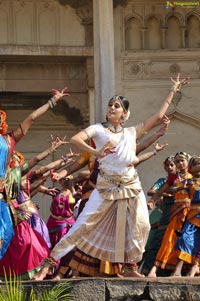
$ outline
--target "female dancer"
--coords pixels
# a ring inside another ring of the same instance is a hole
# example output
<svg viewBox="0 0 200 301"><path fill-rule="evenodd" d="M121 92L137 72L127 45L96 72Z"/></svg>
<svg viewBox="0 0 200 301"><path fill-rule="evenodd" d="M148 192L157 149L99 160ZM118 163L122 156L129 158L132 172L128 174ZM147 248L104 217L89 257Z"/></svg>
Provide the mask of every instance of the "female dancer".
<svg viewBox="0 0 200 301"><path fill-rule="evenodd" d="M175 161L177 169L177 174L170 176L162 187L152 198L152 200L156 200L165 192L171 187L174 194L175 201L170 211L170 221L166 229L162 242L161 246L156 256L156 259L153 266L149 272L148 277L156 277L157 268L166 269L164 268L171 269L175 266L174 260L176 259L172 257L174 247L177 240L178 236L180 236L183 224L184 223L188 212L190 208L190 199L185 185L192 176L188 171L188 162L190 158L190 155L184 152L178 152L175 156Z"/></svg>
<svg viewBox="0 0 200 301"><path fill-rule="evenodd" d="M93 191L82 212L73 227L69 230L68 234L61 239L51 252L51 257L45 260L45 264L41 271L34 276L35 280L40 280L44 278L48 272L50 266L55 265L56 261L72 250L75 246L85 253L101 260L113 262L126 263L139 262L142 258L149 231L149 220L145 197L136 171L134 166L138 161L136 154L136 139L152 128L156 123L162 119L172 100L174 95L181 84L188 84L188 77L181 81L178 74L176 80L173 80L173 86L159 111L155 114L136 127L124 128L123 125L129 116L129 102L125 97L116 95L109 100L107 111L107 122L102 124L96 124L87 128L71 138L71 143L84 151L97 155L99 163L99 170L96 187ZM97 148L95 149L88 145L85 141L92 138Z"/></svg>
<svg viewBox="0 0 200 301"><path fill-rule="evenodd" d="M11 202L14 208L13 212L13 218L15 223L14 231L14 235L8 248L2 259L0 261L0 276L4 276L5 274L15 275L19 275L24 279L31 279L36 271L41 261L49 254L51 245L47 227L40 215L36 206L31 199L30 192L30 182L50 169L60 166L65 166L67 162L65 162L61 159L50 163L37 169L28 171L29 168L34 166L34 162L40 161L46 157L59 146L65 142L59 140L52 150L51 148L41 153L28 162L24 162L24 156L19 152L14 151L14 153L11 159L11 168L7 170L6 180L9 185L8 190ZM25 175L21 178L21 173L27 172ZM24 263L19 265L19 261Z"/></svg>
<svg viewBox="0 0 200 301"><path fill-rule="evenodd" d="M6 170L10 160L13 150L15 146L27 133L29 129L35 120L46 112L49 108L53 108L61 98L65 96L70 96L65 92L67 88L65 88L60 92L57 90L53 90L54 96L45 104L40 107L34 111L14 130L8 133L7 132L8 126L6 122L6 113L0 109L0 163L0 224L0 260L6 252L11 240L14 233L13 229L12 220L9 208L9 199L7 195L7 188L6 184L5 177ZM12 211L12 205L10 206Z"/></svg>
<svg viewBox="0 0 200 301"><path fill-rule="evenodd" d="M199 274L199 261L200 255L199 257L200 235L200 175L200 156L193 156L189 162L189 170L193 176L192 180L187 183L188 188L191 201L191 208L187 216L187 220L184 225L182 231L182 235L178 239L175 246L173 254L174 258L178 258L178 262L172 276L181 276L181 271L184 263L186 264L190 264L190 268L186 276L194 277L196 273Z"/></svg>
<svg viewBox="0 0 200 301"><path fill-rule="evenodd" d="M47 223L47 227L50 235L51 244L52 248L56 245L61 238L65 235L75 222L75 220L73 216L73 208L75 203L75 199L73 197L72 192L72 188L73 184L72 179L68 178L64 178L66 179L61 179L59 182L62 188L53 198L50 209L51 213L51 214L48 219Z"/></svg>
<svg viewBox="0 0 200 301"><path fill-rule="evenodd" d="M174 193L164 192L161 197L162 199L162 206L161 204L162 214L160 220L157 226L157 228L153 228L153 236L151 237L149 236L147 244L150 243L150 245L146 245L146 252L145 256L143 260L142 269L142 271L145 275L148 274L154 263L156 256L157 253L161 245L164 234L170 219L170 210L172 206L174 203ZM166 183L167 179L173 174L176 174L176 169L175 160L174 156L169 156L164 160L163 164L164 168L167 173L167 177L163 177L158 179L149 190L147 194L149 196L153 196L156 192L160 190L162 186Z"/></svg>
<svg viewBox="0 0 200 301"><path fill-rule="evenodd" d="M67 261L62 257L62 264L65 260L66 268L59 269L56 279L65 277L65 272L69 270L69 265L73 270L73 278L76 270L77 271L82 274L90 276L114 275L118 275L120 277L126 277L130 276L135 277L139 277L143 276L137 270L137 264L131 264L131 266L124 265L122 270L121 264L108 262L109 261L102 261L87 255L76 248L73 255L71 260L68 262L69 256L67 253ZM90 176L83 185L82 190L82 196L81 201L79 207L78 215L81 213L85 205L88 200L90 195L95 187L99 169L98 168L99 165L98 162L94 156L84 152L80 156L75 162L64 170L58 173L52 173L52 179L54 180L69 174L82 167L88 163L88 167L90 171ZM152 135L140 143L136 148L136 154L137 154L145 149L159 138L164 135L169 125L170 121L166 116L162 119L163 125ZM160 145L156 143L153 151L143 154L138 157L141 162L146 160L150 158L160 151L164 149L167 143ZM95 147L94 143L90 141L91 145Z"/></svg>

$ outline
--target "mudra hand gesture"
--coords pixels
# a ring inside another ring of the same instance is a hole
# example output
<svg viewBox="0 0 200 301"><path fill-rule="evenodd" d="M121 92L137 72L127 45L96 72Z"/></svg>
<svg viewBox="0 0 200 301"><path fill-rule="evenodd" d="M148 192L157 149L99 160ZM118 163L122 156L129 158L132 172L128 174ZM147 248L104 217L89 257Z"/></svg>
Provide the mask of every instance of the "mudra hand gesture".
<svg viewBox="0 0 200 301"><path fill-rule="evenodd" d="M100 159L104 157L109 154L115 153L115 146L109 141L107 142L106 142L104 146L98 151L97 152L97 158Z"/></svg>
<svg viewBox="0 0 200 301"><path fill-rule="evenodd" d="M168 142L166 141L161 144L160 144L158 140L156 143L153 143L153 146L157 153L158 152L164 150L167 145L168 147Z"/></svg>
<svg viewBox="0 0 200 301"><path fill-rule="evenodd" d="M52 149L55 150L58 148L59 148L59 146L66 144L70 143L66 141L65 142L66 136L62 137L64 138L60 138L59 136L56 136L54 139L54 137L51 133L50 139L49 143L50 141L51 145Z"/></svg>
<svg viewBox="0 0 200 301"><path fill-rule="evenodd" d="M172 86L171 91L175 93L176 93L176 92L181 90L181 86L184 85L190 84L189 83L189 81L190 77L186 77L181 80L180 79L180 73L178 73L176 79L171 78L173 77L170 78L174 85Z"/></svg>
<svg viewBox="0 0 200 301"><path fill-rule="evenodd" d="M69 93L65 93L65 91L69 88L65 87L60 91L56 89L52 89L53 97L52 97L55 102L57 103L59 99L60 99L65 96L70 96L70 95Z"/></svg>

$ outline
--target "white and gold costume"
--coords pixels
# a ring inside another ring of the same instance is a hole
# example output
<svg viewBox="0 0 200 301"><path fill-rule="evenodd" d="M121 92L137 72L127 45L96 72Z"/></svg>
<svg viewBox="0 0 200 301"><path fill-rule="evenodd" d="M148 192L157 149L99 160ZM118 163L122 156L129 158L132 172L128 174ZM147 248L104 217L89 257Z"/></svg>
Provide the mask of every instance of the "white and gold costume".
<svg viewBox="0 0 200 301"><path fill-rule="evenodd" d="M134 164L138 162L136 155L136 137L140 136L142 132L142 125L136 127L124 128L122 132L117 133L113 133L104 128L102 124L97 124L89 127L85 130L89 138L93 138L96 146L97 150L101 149L107 141L111 141L116 147L114 153L99 159L99 172L96 187L92 193L82 212L73 226L66 235L58 243L51 252L51 256L57 260L76 247L87 254L104 261L124 263L139 262L142 257L150 229L148 212L145 197Z"/></svg>

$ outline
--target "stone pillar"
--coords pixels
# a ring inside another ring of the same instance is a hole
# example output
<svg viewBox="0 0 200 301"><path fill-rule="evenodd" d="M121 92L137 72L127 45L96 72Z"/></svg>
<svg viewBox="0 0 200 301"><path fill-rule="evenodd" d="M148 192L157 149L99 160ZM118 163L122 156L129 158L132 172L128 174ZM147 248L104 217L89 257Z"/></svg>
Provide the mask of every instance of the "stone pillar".
<svg viewBox="0 0 200 301"><path fill-rule="evenodd" d="M165 45L166 45L165 41L166 37L166 28L162 27L161 29L162 37L162 44L161 48L164 49L165 49Z"/></svg>
<svg viewBox="0 0 200 301"><path fill-rule="evenodd" d="M181 27L182 35L182 48L185 48L186 47L185 43L186 45L185 41L185 37L186 27L184 26Z"/></svg>
<svg viewBox="0 0 200 301"><path fill-rule="evenodd" d="M108 100L115 94L115 83L114 60L114 45L113 12L113 0L93 0L93 13L94 35L94 59L95 81L95 118L96 122L100 122L105 121L105 116L107 105Z"/></svg>
<svg viewBox="0 0 200 301"><path fill-rule="evenodd" d="M145 41L146 39L146 34L147 28L143 28L141 29L142 35L142 49L146 49Z"/></svg>

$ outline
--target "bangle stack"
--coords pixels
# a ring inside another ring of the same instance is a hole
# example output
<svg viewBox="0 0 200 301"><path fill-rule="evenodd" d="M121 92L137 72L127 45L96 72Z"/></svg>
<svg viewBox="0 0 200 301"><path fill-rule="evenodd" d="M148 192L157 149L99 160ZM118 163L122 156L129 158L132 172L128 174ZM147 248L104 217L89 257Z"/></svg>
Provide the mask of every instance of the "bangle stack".
<svg viewBox="0 0 200 301"><path fill-rule="evenodd" d="M157 150L155 149L154 148L153 153L154 156L157 155Z"/></svg>
<svg viewBox="0 0 200 301"><path fill-rule="evenodd" d="M57 263L57 262L54 258L50 257L48 257L44 259L44 265L50 266L52 268L56 267Z"/></svg>
<svg viewBox="0 0 200 301"><path fill-rule="evenodd" d="M175 194L178 190L176 186L173 186L172 189Z"/></svg>
<svg viewBox="0 0 200 301"><path fill-rule="evenodd" d="M64 163L67 163L68 159L68 158L67 154L66 156L62 156L62 159Z"/></svg>
<svg viewBox="0 0 200 301"><path fill-rule="evenodd" d="M57 104L57 103L53 98L53 97L49 99L48 102L51 109L53 109Z"/></svg>

